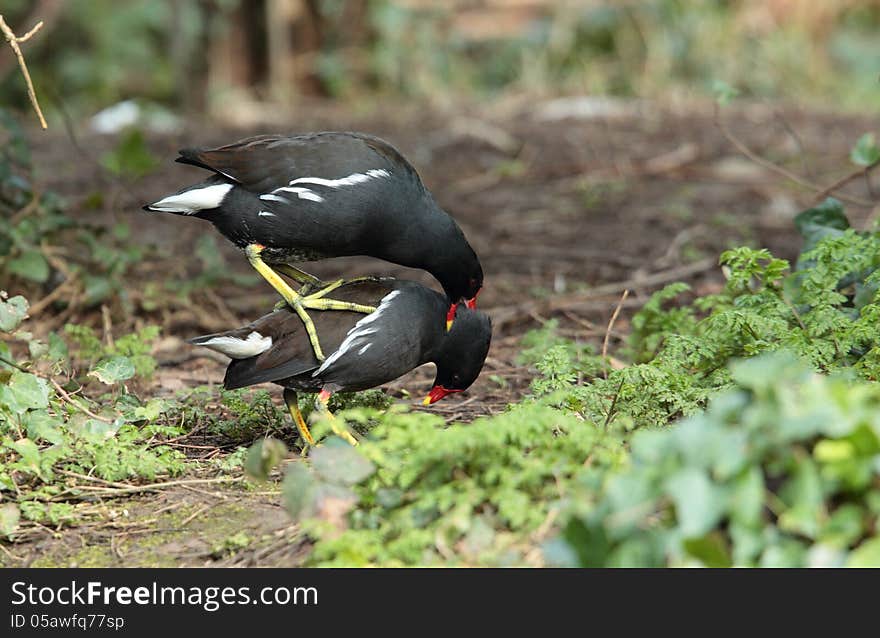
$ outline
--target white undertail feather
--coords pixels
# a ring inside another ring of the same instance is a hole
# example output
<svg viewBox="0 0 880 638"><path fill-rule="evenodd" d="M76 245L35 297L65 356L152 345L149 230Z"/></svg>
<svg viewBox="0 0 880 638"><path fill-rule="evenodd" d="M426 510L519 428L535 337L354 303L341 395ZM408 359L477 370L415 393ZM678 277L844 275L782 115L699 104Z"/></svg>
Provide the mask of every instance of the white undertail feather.
<svg viewBox="0 0 880 638"><path fill-rule="evenodd" d="M152 211L180 213L190 215L200 211L219 207L228 193L234 185L225 183L196 188L166 197L146 207Z"/></svg>
<svg viewBox="0 0 880 638"><path fill-rule="evenodd" d="M321 366L313 373L313 377L319 376L331 365L352 348L359 347L358 355L362 354L373 344L366 339L378 329L369 325L378 320L396 296L400 295L400 291L394 291L382 298L376 310L357 322L353 328L349 330L345 339L335 351L327 357Z"/></svg>
<svg viewBox="0 0 880 638"><path fill-rule="evenodd" d="M272 345L272 338L269 336L264 336L258 332L252 331L245 339L229 336L220 336L214 337L206 341L195 344L197 345L204 346L221 353L233 359L244 359L258 355L270 349Z"/></svg>

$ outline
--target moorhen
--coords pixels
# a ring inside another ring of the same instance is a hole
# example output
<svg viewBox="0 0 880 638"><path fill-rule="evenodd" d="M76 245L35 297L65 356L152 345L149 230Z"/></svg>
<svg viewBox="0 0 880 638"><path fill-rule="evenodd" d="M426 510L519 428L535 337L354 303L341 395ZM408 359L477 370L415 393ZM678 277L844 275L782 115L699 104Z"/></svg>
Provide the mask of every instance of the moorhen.
<svg viewBox="0 0 880 638"><path fill-rule="evenodd" d="M270 381L284 387L284 400L305 442L311 445L314 441L298 408L296 391L318 393L316 407L324 412L331 394L338 391L359 391L386 383L427 362L436 363L436 378L424 404L431 404L449 394L466 390L478 377L488 352L491 336L491 325L488 316L462 304L458 306L452 327L447 331L445 323L447 301L442 295L416 282L392 278L366 277L344 283L335 289L335 295L344 303L377 306L376 310L364 317L354 311L314 311L311 316L317 331L330 353L322 362L316 357L302 323L290 308L281 307L243 327L191 339L190 343L215 350L231 358L224 379L224 388L233 389ZM351 443L356 444L351 434L333 428Z"/></svg>
<svg viewBox="0 0 880 638"><path fill-rule="evenodd" d="M250 263L283 297L303 321L318 360L325 360L313 323L306 310L342 310L369 313L375 308L325 297L344 283L340 280L327 285L291 265L296 262L351 255L367 255L430 272L442 285L447 297L447 328L456 315L456 306L463 298L472 309L484 281L480 262L458 225L435 201L410 163L389 143L367 134L348 132L323 132L292 136L264 135L248 138L216 149L182 149L176 161L214 171L210 178L146 206L145 210L195 216L212 222L223 235L245 251ZM304 285L298 293L292 289L279 272Z"/></svg>

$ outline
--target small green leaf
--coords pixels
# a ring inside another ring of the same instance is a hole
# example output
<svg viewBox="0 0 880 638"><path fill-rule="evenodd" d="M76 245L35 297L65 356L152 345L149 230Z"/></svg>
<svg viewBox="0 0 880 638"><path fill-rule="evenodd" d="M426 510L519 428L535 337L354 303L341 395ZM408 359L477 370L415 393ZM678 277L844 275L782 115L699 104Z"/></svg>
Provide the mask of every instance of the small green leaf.
<svg viewBox="0 0 880 638"><path fill-rule="evenodd" d="M675 505L675 509L682 534L686 538L703 536L709 532L720 519L725 505L724 492L712 483L704 471L694 468L684 468L665 481L665 488Z"/></svg>
<svg viewBox="0 0 880 638"><path fill-rule="evenodd" d="M109 385L132 378L135 374L135 367L129 358L124 356L114 356L100 362L88 375L96 378L103 383Z"/></svg>
<svg viewBox="0 0 880 638"><path fill-rule="evenodd" d="M12 443L11 446L21 457L22 462L36 472L39 472L40 451L37 445L31 440L27 438L22 438Z"/></svg>
<svg viewBox="0 0 880 638"><path fill-rule="evenodd" d="M61 419L42 410L32 410L25 414L22 424L26 427L28 438L34 441L38 441L43 440L53 444L58 444L63 442L64 436L61 430L63 423Z"/></svg>
<svg viewBox="0 0 880 638"><path fill-rule="evenodd" d="M873 165L880 161L880 148L877 144L873 133L864 133L857 141L851 151L850 158L853 163L862 167L868 167Z"/></svg>
<svg viewBox="0 0 880 638"><path fill-rule="evenodd" d="M700 561L704 566L717 568L724 567L730 567L732 563L729 550L722 535L718 532L713 532L700 538L686 539L683 544L686 552L692 557Z"/></svg>
<svg viewBox="0 0 880 638"><path fill-rule="evenodd" d="M286 445L282 442L274 438L269 437L256 441L250 448L247 455L244 466L245 471L249 476L258 480L267 480L271 471L283 460L288 451Z"/></svg>
<svg viewBox="0 0 880 638"><path fill-rule="evenodd" d="M17 328L27 315L28 303L26 299L19 295L12 298L5 302L0 295L0 331L5 332L11 332Z"/></svg>
<svg viewBox="0 0 880 638"><path fill-rule="evenodd" d="M14 534L18 527L20 519L20 511L18 506L13 503L7 503L0 506L0 533L8 539Z"/></svg>
<svg viewBox="0 0 880 638"><path fill-rule="evenodd" d="M880 537L875 537L867 540L863 543L851 553L846 563L846 567L880 567Z"/></svg>
<svg viewBox="0 0 880 638"><path fill-rule="evenodd" d="M291 463L287 470L281 488L284 505L291 517L295 520L300 520L314 513L317 484L313 476L302 463Z"/></svg>
<svg viewBox="0 0 880 638"><path fill-rule="evenodd" d="M791 473L791 477L780 491L780 496L789 508L779 515L779 527L784 530L800 534L812 539L816 538L825 509L822 491L822 485L817 466L810 457L802 457L797 459L796 464Z"/></svg>
<svg viewBox="0 0 880 638"><path fill-rule="evenodd" d="M20 415L31 409L37 410L48 407L48 398L49 394L47 382L29 373L15 370L11 373L8 383L0 386L0 405L5 404L6 408L14 414Z"/></svg>
<svg viewBox="0 0 880 638"><path fill-rule="evenodd" d="M846 217L843 206L840 201L832 197L828 197L823 202L812 208L803 211L796 216L794 221L797 229L804 239L803 253L811 250L823 239L827 237L840 237L851 225Z"/></svg>
<svg viewBox="0 0 880 638"><path fill-rule="evenodd" d="M375 468L373 464L350 445L341 441L336 442L332 440L314 449L311 454L311 462L316 473L323 479L329 482L344 485L353 485L359 483L372 474Z"/></svg>
<svg viewBox="0 0 880 638"><path fill-rule="evenodd" d="M712 90L715 95L717 103L722 106L726 105L740 94L736 88L721 80L715 80L712 84Z"/></svg>
<svg viewBox="0 0 880 638"><path fill-rule="evenodd" d="M68 360L69 354L68 347L62 338L56 332L51 332L48 337L48 342L49 348L47 354L48 359L53 362L60 362Z"/></svg>
<svg viewBox="0 0 880 638"><path fill-rule="evenodd" d="M50 272L50 268L48 263L40 251L32 250L25 252L18 257L9 261L6 266L7 270L12 274L17 275L23 278L42 283L48 279Z"/></svg>
<svg viewBox="0 0 880 638"><path fill-rule="evenodd" d="M142 132L138 129L132 129L125 134L115 148L101 156L100 163L112 173L126 177L137 178L147 174L154 170L158 165L158 161L148 149Z"/></svg>

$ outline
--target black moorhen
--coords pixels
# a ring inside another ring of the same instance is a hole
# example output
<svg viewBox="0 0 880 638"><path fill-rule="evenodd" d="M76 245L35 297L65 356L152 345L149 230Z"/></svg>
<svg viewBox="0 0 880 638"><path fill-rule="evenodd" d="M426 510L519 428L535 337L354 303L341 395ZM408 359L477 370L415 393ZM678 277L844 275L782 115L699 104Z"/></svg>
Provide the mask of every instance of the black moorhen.
<svg viewBox="0 0 880 638"><path fill-rule="evenodd" d="M472 309L484 281L480 262L456 222L439 207L409 162L387 142L367 134L346 132L324 132L293 136L260 135L214 149L183 149L176 161L214 171L211 178L146 206L145 210L190 215L211 221L222 234L245 251L251 264L284 298L304 322L318 360L325 359L307 309L371 312L373 307L347 304L324 296L344 283L339 281L326 285L291 265L296 262L351 255L366 255L431 272L442 285L447 297L447 327L456 315L456 306L463 298ZM297 294L278 273L285 274L304 286Z"/></svg>
<svg viewBox="0 0 880 638"><path fill-rule="evenodd" d="M386 383L427 362L437 364L435 382L423 404L434 403L449 394L467 389L479 375L488 352L491 336L491 326L488 316L462 305L458 306L452 327L448 331L444 324L447 301L442 295L415 282L391 278L365 278L343 283L334 292L343 302L378 306L374 312L364 317L354 311L317 311L312 314L317 331L330 353L323 362L316 357L302 323L288 307L282 307L241 328L195 338L190 343L210 348L231 358L224 380L224 388L233 389L265 382L273 382L284 387L284 399L303 438L309 444L315 443L297 406L297 391L319 393L315 406L324 411L331 394L338 391L358 391ZM356 445L351 435L334 427L338 434Z"/></svg>

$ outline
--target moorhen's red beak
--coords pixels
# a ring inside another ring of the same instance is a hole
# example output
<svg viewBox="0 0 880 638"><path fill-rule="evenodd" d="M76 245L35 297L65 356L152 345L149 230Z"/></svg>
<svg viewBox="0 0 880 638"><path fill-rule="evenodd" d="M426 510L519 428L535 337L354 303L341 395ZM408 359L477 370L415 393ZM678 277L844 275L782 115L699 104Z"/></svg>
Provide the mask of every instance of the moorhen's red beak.
<svg viewBox="0 0 880 638"><path fill-rule="evenodd" d="M476 309L477 301L477 297L480 293L482 289L479 289L470 300L466 300L466 304L469 309L474 310Z"/></svg>
<svg viewBox="0 0 880 638"><path fill-rule="evenodd" d="M461 390L452 389L448 389L439 385L433 387L423 401L424 406L430 405L440 400L446 396L453 393L461 392Z"/></svg>
<svg viewBox="0 0 880 638"><path fill-rule="evenodd" d="M454 320L457 308L458 303L451 304L446 317L446 328L447 332L450 330Z"/></svg>

